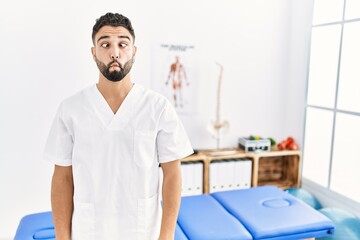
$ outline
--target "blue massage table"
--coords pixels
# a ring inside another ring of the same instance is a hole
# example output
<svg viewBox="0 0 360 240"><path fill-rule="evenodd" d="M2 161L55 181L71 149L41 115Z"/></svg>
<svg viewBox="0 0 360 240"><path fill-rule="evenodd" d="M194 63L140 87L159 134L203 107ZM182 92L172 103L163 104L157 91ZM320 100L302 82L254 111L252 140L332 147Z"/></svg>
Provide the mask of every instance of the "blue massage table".
<svg viewBox="0 0 360 240"><path fill-rule="evenodd" d="M270 186L265 186L241 190L228 191L194 196L182 197L175 235L175 240L285 240L313 238L333 235L335 229L334 225L329 219L300 200L298 200L289 194L276 187ZM22 218L16 233L15 240L25 240L42 239L55 240L54 235L53 224L51 212L46 212L26 216Z"/></svg>

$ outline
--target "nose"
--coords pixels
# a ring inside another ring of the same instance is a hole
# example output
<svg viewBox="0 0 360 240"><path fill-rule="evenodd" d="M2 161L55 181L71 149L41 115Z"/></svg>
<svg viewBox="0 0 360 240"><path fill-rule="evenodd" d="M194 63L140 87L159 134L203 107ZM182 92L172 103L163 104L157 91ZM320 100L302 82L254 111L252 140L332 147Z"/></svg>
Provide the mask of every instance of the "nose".
<svg viewBox="0 0 360 240"><path fill-rule="evenodd" d="M118 59L119 57L119 55L117 54L111 54L111 58L114 59Z"/></svg>
<svg viewBox="0 0 360 240"><path fill-rule="evenodd" d="M118 49L114 48L113 48L111 52L111 57L114 61L115 60L119 59L119 53Z"/></svg>

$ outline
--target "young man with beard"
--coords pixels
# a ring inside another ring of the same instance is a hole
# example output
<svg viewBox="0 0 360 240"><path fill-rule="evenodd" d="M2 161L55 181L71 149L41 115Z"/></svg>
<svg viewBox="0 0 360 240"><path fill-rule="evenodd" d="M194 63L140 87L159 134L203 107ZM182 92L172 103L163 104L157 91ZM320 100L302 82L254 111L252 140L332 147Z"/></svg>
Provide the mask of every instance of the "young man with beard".
<svg viewBox="0 0 360 240"><path fill-rule="evenodd" d="M86 88L63 101L60 105L49 134L44 153L45 158L55 164L55 168L52 180L51 202L57 240L69 239L78 240L112 239L140 240L144 239L155 240L173 240L180 202L181 182L181 169L179 160L192 153L192 149L184 129L169 101L162 96L130 80L130 72L136 55L135 36L130 20L119 14L108 13L99 18L93 28L92 40L94 45L91 50L94 59L100 72L98 83ZM163 186L159 185L159 163L163 171ZM162 205L161 207L159 191L162 187Z"/></svg>

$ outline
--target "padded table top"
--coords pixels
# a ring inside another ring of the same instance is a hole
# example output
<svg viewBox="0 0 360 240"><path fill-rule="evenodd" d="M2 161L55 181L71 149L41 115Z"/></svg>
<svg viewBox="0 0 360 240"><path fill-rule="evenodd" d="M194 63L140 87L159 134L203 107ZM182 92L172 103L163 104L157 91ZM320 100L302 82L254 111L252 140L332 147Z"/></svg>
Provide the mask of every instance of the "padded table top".
<svg viewBox="0 0 360 240"><path fill-rule="evenodd" d="M211 194L217 201L223 205L225 209L238 219L248 230L255 239L293 239L310 238L329 235L334 231L334 224L326 217L303 202L298 200L289 194L274 186L265 186L261 187L257 187L245 190L241 190L218 192Z"/></svg>
<svg viewBox="0 0 360 240"><path fill-rule="evenodd" d="M175 240L188 240L188 239L184 233L183 231L178 224L177 222L175 232Z"/></svg>
<svg viewBox="0 0 360 240"><path fill-rule="evenodd" d="M192 240L221 240L225 239L230 240L240 240L238 239L248 240L252 239L252 237L243 225L233 216L226 211L214 198L209 195L199 195L195 196L183 197L181 201L181 205L178 218L178 223L186 235Z"/></svg>
<svg viewBox="0 0 360 240"><path fill-rule="evenodd" d="M194 196L182 197L180 209L175 234L175 240L280 240L300 239L327 236L333 235L334 229L334 224L326 217L306 204L280 189L270 186L265 186L241 190L228 191ZM40 239L55 240L54 235L54 227L51 212L46 212L28 215L22 218L16 233L15 240L27 240Z"/></svg>

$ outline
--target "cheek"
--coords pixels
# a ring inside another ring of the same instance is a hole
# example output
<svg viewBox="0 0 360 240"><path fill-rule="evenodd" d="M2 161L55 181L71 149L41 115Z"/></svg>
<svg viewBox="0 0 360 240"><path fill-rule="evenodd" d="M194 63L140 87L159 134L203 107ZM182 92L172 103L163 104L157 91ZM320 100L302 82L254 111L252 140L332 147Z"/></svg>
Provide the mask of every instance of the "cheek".
<svg viewBox="0 0 360 240"><path fill-rule="evenodd" d="M120 57L119 61L121 64L125 64L127 62L131 61L132 57L133 57L131 49L130 51L122 51L124 52L120 53Z"/></svg>
<svg viewBox="0 0 360 240"><path fill-rule="evenodd" d="M104 55L105 55L103 51L97 51L96 53L96 57L99 59L104 57Z"/></svg>
<svg viewBox="0 0 360 240"><path fill-rule="evenodd" d="M123 50L124 54L127 54L125 55L131 58L134 54L135 52L135 49L132 47L129 47Z"/></svg>
<svg viewBox="0 0 360 240"><path fill-rule="evenodd" d="M106 52L101 51L101 52L99 51L97 52L96 53L96 57L97 59L105 64L107 64L111 61L110 60Z"/></svg>

